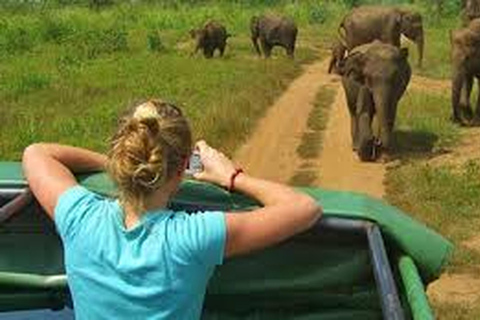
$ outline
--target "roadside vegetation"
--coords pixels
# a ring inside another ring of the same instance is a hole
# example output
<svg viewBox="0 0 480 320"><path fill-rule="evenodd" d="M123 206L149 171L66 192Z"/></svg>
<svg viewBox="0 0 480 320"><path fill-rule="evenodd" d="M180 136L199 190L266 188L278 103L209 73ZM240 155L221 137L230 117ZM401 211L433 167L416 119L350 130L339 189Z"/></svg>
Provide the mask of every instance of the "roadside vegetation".
<svg viewBox="0 0 480 320"><path fill-rule="evenodd" d="M107 138L114 128L119 114L128 106L139 99L159 97L173 101L183 106L193 125L197 137L206 139L230 153L245 139L258 118L286 86L301 70L301 65L319 57L318 49L323 45L313 40L321 25L326 24L327 12L342 12L337 6L312 3L299 5L287 1L243 4L228 1L189 3L185 1L164 1L156 3L129 2L92 8L87 1L76 5L54 5L49 2L26 3L11 1L0 5L0 114L4 124L0 129L0 154L2 160L19 159L23 148L31 142L41 140L75 144L101 151L105 150ZM271 11L293 16L300 27L299 43L295 61L289 61L281 49L274 50L274 58L267 61L256 57L249 40L249 22L252 15ZM191 58L193 43L188 34L189 29L202 26L209 18L223 22L231 34L225 58L207 60L200 54Z"/></svg>
<svg viewBox="0 0 480 320"><path fill-rule="evenodd" d="M400 165L388 170L386 180L387 200L410 214L447 238L455 244L455 252L445 272L454 273L471 274L474 279L480 264L480 248L474 249L465 246L465 241L477 237L480 218L480 158L464 153L461 159L453 158L454 161L444 161L448 156L469 133L470 128L460 128L449 121L450 103L449 95L445 93L427 93L423 91L410 91L402 100L399 107L398 124L396 136ZM433 305L439 319L476 319L480 313L479 304L467 305L460 303L448 303L432 300Z"/></svg>

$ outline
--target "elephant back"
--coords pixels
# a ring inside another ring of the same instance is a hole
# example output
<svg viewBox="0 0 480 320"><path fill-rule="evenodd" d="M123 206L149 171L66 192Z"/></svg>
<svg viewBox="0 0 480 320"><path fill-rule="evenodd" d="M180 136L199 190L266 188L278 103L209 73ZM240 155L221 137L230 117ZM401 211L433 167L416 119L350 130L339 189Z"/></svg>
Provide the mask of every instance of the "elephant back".
<svg viewBox="0 0 480 320"><path fill-rule="evenodd" d="M344 29L345 34L344 39L347 45L348 49L352 49L358 46L378 39L380 40L384 38L386 29L391 29L400 36L400 26L399 11L394 8L379 6L363 6L354 9L346 15L340 27Z"/></svg>
<svg viewBox="0 0 480 320"><path fill-rule="evenodd" d="M258 18L258 28L261 34L269 38L275 39L284 36L290 36L297 33L297 27L295 23L291 18L278 16L271 14L267 14L269 15L264 15Z"/></svg>
<svg viewBox="0 0 480 320"><path fill-rule="evenodd" d="M216 21L210 21L205 24L203 29L208 37L208 38L223 41L227 38L227 32L224 26L220 23Z"/></svg>

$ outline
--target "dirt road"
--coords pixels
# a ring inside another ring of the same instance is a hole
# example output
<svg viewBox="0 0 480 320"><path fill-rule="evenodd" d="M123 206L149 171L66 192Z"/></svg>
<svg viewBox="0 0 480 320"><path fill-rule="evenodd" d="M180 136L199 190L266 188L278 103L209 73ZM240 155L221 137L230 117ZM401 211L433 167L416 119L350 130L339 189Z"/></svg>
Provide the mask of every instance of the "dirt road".
<svg viewBox="0 0 480 320"><path fill-rule="evenodd" d="M291 83L285 92L267 112L264 118L260 120L249 141L240 148L235 156L235 160L253 175L280 182L286 182L293 174L300 161L296 153L296 149L300 142L301 136L305 129L308 116L312 108L316 93L320 87L331 83L333 78L326 73L328 61L322 61L307 66L303 74Z"/></svg>
<svg viewBox="0 0 480 320"><path fill-rule="evenodd" d="M259 123L251 138L236 154L236 160L253 175L281 182L287 182L304 161L297 156L296 149L300 143L302 134L306 129L306 122L317 92L323 86L334 87L337 91L335 99L329 110L328 122L323 137L322 152L318 158L308 161L319 171L319 177L315 184L323 188L362 192L381 199L385 195L384 182L386 169L383 163L361 163L351 149L350 122L344 94L337 76L327 74L327 60L308 66L303 74L295 80L271 108ZM451 300L466 303L471 303L480 297L480 281L467 274L444 274L441 278L430 285L428 292L431 299L446 303ZM459 146L457 151L432 161L432 165L439 161L444 163L448 160L455 161L466 156L474 157L478 155L477 144L468 140L478 139L480 132L472 131ZM408 90L421 90L427 92L450 92L450 81L429 79L424 77L413 76Z"/></svg>
<svg viewBox="0 0 480 320"><path fill-rule="evenodd" d="M323 147L320 157L312 161L318 168L320 175L317 185L331 189L363 192L381 198L384 194L383 181L385 173L384 165L377 163L362 163L357 160L350 146L350 122L345 99L338 76L327 74L328 60L309 65L303 74L293 82L259 122L249 141L239 149L234 159L253 175L281 182L287 182L302 162L296 152L303 133L306 129L307 118L312 108L317 91L323 86L334 87L337 91L336 98L330 109L330 114L323 140Z"/></svg>

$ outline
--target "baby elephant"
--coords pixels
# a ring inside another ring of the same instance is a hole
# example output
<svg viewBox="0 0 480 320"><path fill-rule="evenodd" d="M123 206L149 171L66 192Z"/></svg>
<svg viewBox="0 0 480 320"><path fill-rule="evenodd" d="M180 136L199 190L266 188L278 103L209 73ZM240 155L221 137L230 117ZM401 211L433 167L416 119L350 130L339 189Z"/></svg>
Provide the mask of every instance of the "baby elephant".
<svg viewBox="0 0 480 320"><path fill-rule="evenodd" d="M450 36L451 44L452 78L452 120L462 125L480 125L480 93L477 97L475 112L472 108L471 103L471 94L475 78L477 81L477 85L480 89L480 19L473 19L466 28L452 31Z"/></svg>
<svg viewBox="0 0 480 320"><path fill-rule="evenodd" d="M343 60L346 53L347 49L344 43L337 39L337 41L332 45L331 50L331 59L329 64L328 73L339 73L339 67L342 60Z"/></svg>
<svg viewBox="0 0 480 320"><path fill-rule="evenodd" d="M358 152L359 158L363 161L375 161L379 156L381 151L390 152L393 131L398 103L406 89L411 77L411 69L407 59L409 51L405 48L401 49L395 46L377 41L360 46L350 51L347 57L340 63L340 73L342 77L342 83L346 96L349 111L351 118L351 130L353 150ZM375 115L379 126L376 130L372 130L372 121Z"/></svg>
<svg viewBox="0 0 480 320"><path fill-rule="evenodd" d="M203 28L199 29L194 29L190 31L190 36L196 40L196 44L195 49L192 55L196 54L198 50L203 49L203 53L206 58L212 58L214 54L215 50L219 50L221 56L223 56L225 50L227 38L231 36L231 35L227 33L226 28L221 24L215 21L210 21L205 24Z"/></svg>
<svg viewBox="0 0 480 320"><path fill-rule="evenodd" d="M298 31L295 22L289 18L270 15L257 17L257 16L252 17L250 25L251 31L251 37L253 45L258 55L262 55L258 44L258 40L260 41L260 45L264 56L266 58L270 57L273 46L280 46L286 49L286 53L290 58L294 58L295 44Z"/></svg>

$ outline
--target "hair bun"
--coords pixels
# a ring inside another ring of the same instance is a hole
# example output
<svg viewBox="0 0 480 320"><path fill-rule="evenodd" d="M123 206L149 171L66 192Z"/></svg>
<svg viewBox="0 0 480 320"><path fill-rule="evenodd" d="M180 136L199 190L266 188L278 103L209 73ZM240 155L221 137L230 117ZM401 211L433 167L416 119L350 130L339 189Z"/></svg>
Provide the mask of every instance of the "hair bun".
<svg viewBox="0 0 480 320"><path fill-rule="evenodd" d="M160 181L161 171L157 166L150 164L140 164L134 172L132 176L133 182L147 189L155 189L162 182Z"/></svg>
<svg viewBox="0 0 480 320"><path fill-rule="evenodd" d="M144 118L140 120L138 120L139 124L144 126L149 130L151 134L155 135L155 136L159 134L160 128L160 126L159 119L155 118Z"/></svg>
<svg viewBox="0 0 480 320"><path fill-rule="evenodd" d="M153 104L149 102L146 102L136 107L134 114L133 112L133 118L134 118L138 120L149 119L149 118L154 119L158 119L160 116L156 108Z"/></svg>

